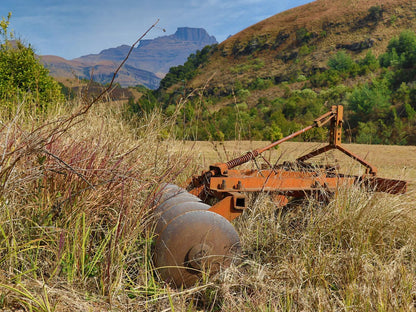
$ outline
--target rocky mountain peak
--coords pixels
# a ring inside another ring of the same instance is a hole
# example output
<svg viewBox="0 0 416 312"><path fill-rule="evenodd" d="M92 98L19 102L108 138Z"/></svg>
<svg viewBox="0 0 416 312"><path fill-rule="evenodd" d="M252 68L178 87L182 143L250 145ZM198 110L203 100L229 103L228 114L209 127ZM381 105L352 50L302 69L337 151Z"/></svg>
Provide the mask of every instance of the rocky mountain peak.
<svg viewBox="0 0 416 312"><path fill-rule="evenodd" d="M123 86L128 86L141 84L154 89L158 87L160 79L169 71L170 67L184 64L190 54L202 49L207 45L211 45L217 43L215 37L209 35L204 28L179 27L175 33L170 35L158 37L153 39L142 40L138 46L132 52L124 68L119 74L116 81ZM75 72L78 77L83 78L90 79L89 74L94 67L95 78L99 82L106 83L112 78L111 74L115 66L114 64L119 64L125 57L130 49L129 45L122 45L106 49L97 54L91 54L79 57L71 61L49 57L43 57L43 62L49 69L52 75L56 77L72 77ZM104 69L104 64L108 65ZM100 65L99 69L96 65Z"/></svg>
<svg viewBox="0 0 416 312"><path fill-rule="evenodd" d="M210 36L205 29L201 28L179 27L175 33L174 36L177 40L187 41L202 42L207 42L207 44L213 44L217 42L215 37L214 36Z"/></svg>

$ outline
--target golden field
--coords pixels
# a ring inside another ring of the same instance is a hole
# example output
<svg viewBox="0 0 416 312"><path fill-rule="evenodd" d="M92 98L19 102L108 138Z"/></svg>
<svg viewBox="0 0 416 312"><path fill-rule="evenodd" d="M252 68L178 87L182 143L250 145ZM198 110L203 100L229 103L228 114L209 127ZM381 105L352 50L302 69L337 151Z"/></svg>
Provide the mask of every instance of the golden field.
<svg viewBox="0 0 416 312"><path fill-rule="evenodd" d="M248 151L269 144L267 142L189 142L167 137L175 121L155 112L137 120L126 120L122 106L112 107L107 103L98 104L85 114L73 115L84 106L76 104L51 111L44 122L22 114L9 119L3 114L0 142L3 148L1 173L0 222L0 311L302 311L414 311L416 304L416 222L415 206L416 146L388 146L346 145L349 149L377 166L381 177L403 179L410 181L409 193L397 196L367 193L358 188L341 189L336 197L324 206L312 199L305 200L295 211L278 210L265 193L250 197L249 209L232 223L239 234L243 251L240 262L211 277L206 277L193 287L186 289L176 289L159 278L153 266L152 196L160 183L167 182L182 184L189 176L200 172L213 162L230 160ZM314 143L287 142L263 155L273 162L293 159L321 145ZM321 160L331 164L338 161L344 170L360 173L360 166L352 165L344 156L331 152Z"/></svg>
<svg viewBox="0 0 416 312"><path fill-rule="evenodd" d="M386 178L399 179L409 181L411 188L415 188L416 178L416 146L371 145L359 144L343 144L344 147L373 165L378 169L378 176ZM197 142L183 141L176 144L172 149L186 151L190 154L194 155L195 159L200 163L202 168L208 168L209 165L216 162L226 162L249 151L267 146L271 142L259 141L236 141L214 142L199 141ZM299 142L289 142L291 141L280 144L278 149L273 149L265 152L264 156L273 163L277 161L280 163L284 161L293 161L299 157L325 145L324 143ZM356 162L351 159L347 156L338 151L331 151L310 160L328 164L339 164L342 169L348 169L344 172L355 174L362 174L363 168Z"/></svg>

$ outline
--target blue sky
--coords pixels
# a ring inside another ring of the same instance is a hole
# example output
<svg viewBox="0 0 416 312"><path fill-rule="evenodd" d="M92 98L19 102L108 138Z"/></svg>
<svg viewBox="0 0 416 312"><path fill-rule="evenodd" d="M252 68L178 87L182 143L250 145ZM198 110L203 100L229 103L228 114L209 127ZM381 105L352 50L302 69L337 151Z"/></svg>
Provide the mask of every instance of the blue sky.
<svg viewBox="0 0 416 312"><path fill-rule="evenodd" d="M39 55L53 54L69 59L92 53L97 53L104 49L118 46L122 44L131 44L143 34L155 21L159 19L158 26L145 38L149 39L174 33L178 27L203 27L220 42L224 40L230 35L234 34L266 18L283 11L313 1L311 0L206 0L201 1L193 0L93 0L0 0L0 15L6 17L8 12L12 12L11 27L16 36L31 44Z"/></svg>

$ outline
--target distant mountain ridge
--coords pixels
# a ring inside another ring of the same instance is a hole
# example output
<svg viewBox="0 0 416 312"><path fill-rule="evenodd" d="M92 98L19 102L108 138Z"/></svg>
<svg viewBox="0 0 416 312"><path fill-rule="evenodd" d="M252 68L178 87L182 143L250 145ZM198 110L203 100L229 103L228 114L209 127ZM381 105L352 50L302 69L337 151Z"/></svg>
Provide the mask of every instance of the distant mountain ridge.
<svg viewBox="0 0 416 312"><path fill-rule="evenodd" d="M174 34L160 37L153 39L142 40L138 46L133 50L127 62L124 67L119 73L116 80L121 86L132 86L140 84L152 89L158 88L160 81L172 66L180 65L184 63L189 55L201 49L207 45L211 45L217 43L216 38L208 34L205 29L199 28L179 27ZM119 64L126 56L130 48L127 44L120 46L106 49L97 54L86 55L72 60L68 60L55 56L50 56L46 55L41 57L43 63L49 69L52 76L61 78L65 77L71 78L75 77L89 79L92 72L93 78L96 82L106 83L112 79L112 74Z"/></svg>

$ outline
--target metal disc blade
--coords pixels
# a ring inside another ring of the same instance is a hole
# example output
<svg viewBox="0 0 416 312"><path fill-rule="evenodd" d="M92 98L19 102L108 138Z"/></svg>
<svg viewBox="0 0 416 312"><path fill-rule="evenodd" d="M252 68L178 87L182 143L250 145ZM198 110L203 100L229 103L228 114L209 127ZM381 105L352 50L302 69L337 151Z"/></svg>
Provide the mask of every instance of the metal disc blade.
<svg viewBox="0 0 416 312"><path fill-rule="evenodd" d="M159 186L159 189L156 194L154 200L155 205L157 205L164 202L170 198L174 197L180 194L186 193L188 192L184 189L174 184L173 184L164 183Z"/></svg>
<svg viewBox="0 0 416 312"><path fill-rule="evenodd" d="M162 214L165 211L176 205L187 202L201 202L201 201L198 197L191 194L187 192L183 193L181 193L171 197L164 201L159 203L156 207L153 212L156 218Z"/></svg>
<svg viewBox="0 0 416 312"><path fill-rule="evenodd" d="M156 214L157 221L155 229L155 233L157 234L161 233L170 222L174 219L181 215L190 211L201 210L209 210L210 206L202 202L179 202L179 203L165 210L162 214L158 216Z"/></svg>
<svg viewBox="0 0 416 312"><path fill-rule="evenodd" d="M204 274L209 274L217 272L222 267L227 266L232 262L233 258L241 252L239 237L233 226L223 217L215 213L204 210L186 212L171 220L165 228L160 234L155 244L154 260L156 268L163 279L174 284L178 287L183 286L187 287L193 285Z"/></svg>

